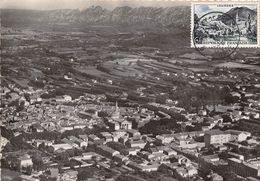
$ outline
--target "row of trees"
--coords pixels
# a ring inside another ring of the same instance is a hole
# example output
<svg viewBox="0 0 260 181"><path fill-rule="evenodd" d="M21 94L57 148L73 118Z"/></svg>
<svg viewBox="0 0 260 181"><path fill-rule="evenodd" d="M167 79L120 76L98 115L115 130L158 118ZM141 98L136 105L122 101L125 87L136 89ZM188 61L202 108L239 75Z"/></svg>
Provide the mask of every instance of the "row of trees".
<svg viewBox="0 0 260 181"><path fill-rule="evenodd" d="M198 111L201 107L205 107L207 105L214 105L214 106L221 103L228 104L238 101L238 99L230 94L230 89L227 87L220 88L218 87L208 87L204 86L200 87L195 87L188 85L181 85L174 91L169 94L169 98L173 100L178 100L179 102L179 106L184 108L188 110L192 110L194 108Z"/></svg>
<svg viewBox="0 0 260 181"><path fill-rule="evenodd" d="M152 120L139 129L139 131L143 134L152 134L156 135L165 134L169 134L172 132L170 131L180 132L181 130L181 126L178 124L177 123L175 119L170 119L164 118L166 119L161 119L160 121L154 120Z"/></svg>

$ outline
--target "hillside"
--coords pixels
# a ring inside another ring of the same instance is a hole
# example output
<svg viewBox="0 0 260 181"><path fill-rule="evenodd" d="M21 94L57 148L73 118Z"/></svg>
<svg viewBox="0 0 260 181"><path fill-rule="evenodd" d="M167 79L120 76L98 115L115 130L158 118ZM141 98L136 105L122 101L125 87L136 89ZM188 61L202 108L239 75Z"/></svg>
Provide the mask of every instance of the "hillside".
<svg viewBox="0 0 260 181"><path fill-rule="evenodd" d="M236 7L231 9L225 14L228 14L231 18L232 16L233 20L236 20L236 15L238 15L238 19L241 20L247 20L249 15L250 15L251 20L256 20L257 15L256 11L250 9L246 7ZM231 22L230 18L226 16L225 16L223 17L222 18L222 22L224 22L226 24L230 24Z"/></svg>

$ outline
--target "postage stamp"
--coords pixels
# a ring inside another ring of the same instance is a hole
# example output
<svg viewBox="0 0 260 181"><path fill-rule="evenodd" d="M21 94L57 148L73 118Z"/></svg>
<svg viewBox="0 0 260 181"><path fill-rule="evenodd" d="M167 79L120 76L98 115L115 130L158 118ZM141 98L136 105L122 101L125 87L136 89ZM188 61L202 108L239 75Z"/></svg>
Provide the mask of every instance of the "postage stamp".
<svg viewBox="0 0 260 181"><path fill-rule="evenodd" d="M191 11L191 47L196 48L256 48L260 47L259 16L259 2L202 2L200 3L192 3Z"/></svg>

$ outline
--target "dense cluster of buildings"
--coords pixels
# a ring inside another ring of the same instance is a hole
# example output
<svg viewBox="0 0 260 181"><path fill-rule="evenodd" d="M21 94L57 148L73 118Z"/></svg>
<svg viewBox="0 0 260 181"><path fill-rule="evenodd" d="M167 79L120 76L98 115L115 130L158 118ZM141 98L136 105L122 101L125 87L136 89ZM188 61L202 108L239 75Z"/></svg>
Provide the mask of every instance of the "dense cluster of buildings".
<svg viewBox="0 0 260 181"><path fill-rule="evenodd" d="M88 54L108 53L110 49L118 46L105 47L105 51L90 47L78 48L60 48L56 44L52 51L47 50L53 57L45 57L51 66L34 65L40 70L34 72L45 72L49 77L40 78L34 75L28 87L20 87L25 82L19 84L19 80L5 80L0 92L1 100L1 168L18 172L24 180L60 180L64 181L77 180L115 180L123 176L122 180L144 180L157 174L161 181L170 178L185 181L199 181L203 180L218 181L228 180L249 181L260 180L260 125L259 116L260 112L259 73L248 74L241 71L218 67L213 69L216 63L208 62L210 71L205 68L204 62L202 66L196 65L192 68L187 66L195 62L194 54L189 54L191 58L179 57L177 61L161 56L165 53L151 47L143 47L138 52L147 49L152 52L133 55L129 58L112 61L105 61L112 58L106 54L107 60L92 59L91 66L85 66L85 58L91 58ZM60 38L70 41L73 35L78 44L84 34L65 34L61 33ZM223 97L212 98L216 94L210 94L209 100L202 100L209 89L214 92L225 90ZM61 75L56 75L55 66L62 67L63 63L70 68L68 73L65 67ZM37 83L36 79L42 79L44 84L41 89L31 86L32 82ZM52 93L65 88L68 94ZM95 35L87 41L95 42L99 35ZM198 95L193 94L187 89L198 90ZM117 57L129 56L124 52ZM43 32L40 36L50 40ZM112 71L106 78L107 70ZM184 99L187 94L192 96ZM21 61L27 63L22 57ZM247 57L245 61L251 62ZM86 73L85 67L90 71ZM81 94L75 96L75 92Z"/></svg>

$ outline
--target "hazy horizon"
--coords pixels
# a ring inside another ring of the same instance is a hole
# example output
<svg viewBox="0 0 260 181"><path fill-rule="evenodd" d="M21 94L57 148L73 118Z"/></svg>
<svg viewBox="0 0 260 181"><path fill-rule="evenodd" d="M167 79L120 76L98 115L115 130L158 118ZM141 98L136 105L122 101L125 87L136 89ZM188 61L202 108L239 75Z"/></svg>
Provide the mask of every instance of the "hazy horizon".
<svg viewBox="0 0 260 181"><path fill-rule="evenodd" d="M40 10L46 10L67 9L77 9L81 10L84 9L94 6L100 6L107 9L113 9L116 7L126 6L133 7L138 7L142 6L147 7L169 7L186 5L190 5L190 2L171 1L149 0L144 0L140 1L136 0L132 1L128 0L101 0L103 1L97 0L92 1L88 0L54 0L56 1L50 0L2 0L0 3L0 8L3 9L19 9Z"/></svg>

